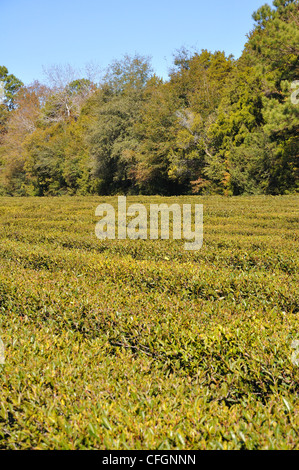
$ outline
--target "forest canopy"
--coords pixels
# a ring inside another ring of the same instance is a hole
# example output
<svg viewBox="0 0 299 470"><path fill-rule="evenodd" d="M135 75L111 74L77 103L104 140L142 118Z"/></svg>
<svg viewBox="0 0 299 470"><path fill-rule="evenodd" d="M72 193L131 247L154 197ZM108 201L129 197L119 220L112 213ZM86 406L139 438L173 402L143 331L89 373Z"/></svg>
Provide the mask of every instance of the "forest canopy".
<svg viewBox="0 0 299 470"><path fill-rule="evenodd" d="M35 82L26 86L4 66L0 66L0 82L2 86L2 98L0 102L0 195L23 196L71 195L149 194L175 195L184 194L217 194L230 195L253 194L286 194L299 192L299 60L299 0L274 0L272 7L266 4L253 14L254 28L248 33L242 56L237 60L221 51L203 50L193 53L183 48L175 53L168 80L163 80L154 73L149 58L136 54L112 62L100 81L75 75L71 68L53 67L50 72L52 79L50 84Z"/></svg>

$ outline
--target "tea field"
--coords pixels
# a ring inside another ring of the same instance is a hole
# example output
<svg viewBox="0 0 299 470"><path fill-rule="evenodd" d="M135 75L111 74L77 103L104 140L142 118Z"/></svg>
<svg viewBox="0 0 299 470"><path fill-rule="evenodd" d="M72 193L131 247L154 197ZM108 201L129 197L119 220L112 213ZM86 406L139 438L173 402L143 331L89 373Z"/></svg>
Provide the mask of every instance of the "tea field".
<svg viewBox="0 0 299 470"><path fill-rule="evenodd" d="M204 207L204 243L200 251L184 251L184 240L100 240L95 237L96 206L104 201L117 206L115 197L0 198L0 333L5 349L5 362L0 367L0 449L144 449L148 450L245 449L299 449L299 347L295 345L299 338L299 197L170 197L128 197L128 203L202 203Z"/></svg>

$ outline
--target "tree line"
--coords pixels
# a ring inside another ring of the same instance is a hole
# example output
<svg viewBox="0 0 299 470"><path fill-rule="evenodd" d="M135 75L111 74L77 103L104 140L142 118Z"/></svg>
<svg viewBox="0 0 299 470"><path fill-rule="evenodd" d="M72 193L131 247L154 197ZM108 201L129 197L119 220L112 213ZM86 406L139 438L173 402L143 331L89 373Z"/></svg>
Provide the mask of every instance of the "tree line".
<svg viewBox="0 0 299 470"><path fill-rule="evenodd" d="M71 195L148 194L174 195L183 194L219 194L230 195L253 194L286 194L299 192L298 132L299 128L299 0L274 0L272 7L266 4L253 14L254 28L250 31L241 57L237 60L221 51L212 52L205 50L193 53L183 48L176 52L168 80L163 80L154 73L149 58L137 54L112 62L99 82L91 78L78 78L70 67L55 66L47 71L52 83L46 85L36 81L27 87L4 67L0 67L0 82L2 86L2 99L0 103L0 195L23 196Z"/></svg>

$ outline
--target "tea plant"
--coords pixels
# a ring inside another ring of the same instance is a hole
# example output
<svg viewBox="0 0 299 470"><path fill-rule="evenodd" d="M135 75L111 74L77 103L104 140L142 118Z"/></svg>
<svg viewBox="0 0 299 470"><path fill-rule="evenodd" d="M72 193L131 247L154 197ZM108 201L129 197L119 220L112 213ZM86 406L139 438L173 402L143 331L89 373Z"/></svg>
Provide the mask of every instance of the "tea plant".
<svg viewBox="0 0 299 470"><path fill-rule="evenodd" d="M298 368L292 345L299 339L298 245L299 235L298 196L278 197L190 197L168 198L131 197L128 202L155 203L202 203L204 207L204 243L201 251L185 252L183 240L98 240L95 235L95 207L105 201L117 206L116 198L83 197L39 198L0 198L0 333L5 349L5 362L0 367L1 404L0 411L0 449L299 449Z"/></svg>

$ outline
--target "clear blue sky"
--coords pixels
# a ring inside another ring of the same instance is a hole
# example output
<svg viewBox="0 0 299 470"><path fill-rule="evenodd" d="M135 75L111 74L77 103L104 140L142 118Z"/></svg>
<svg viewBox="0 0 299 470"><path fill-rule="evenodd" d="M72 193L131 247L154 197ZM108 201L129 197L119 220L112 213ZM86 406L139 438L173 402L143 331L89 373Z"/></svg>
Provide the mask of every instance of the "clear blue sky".
<svg viewBox="0 0 299 470"><path fill-rule="evenodd" d="M0 65L4 65L27 85L35 79L44 81L43 68L55 64L64 64L68 63L74 67L84 67L85 63L93 62L104 68L115 59L121 59L124 54L134 55L136 53L152 57L153 70L160 76L167 79L167 72L173 61L173 53L182 47L199 50L206 49L211 51L220 50L239 58L246 41L246 35L253 27L252 13L267 1L260 0L83 0L0 0Z"/></svg>

